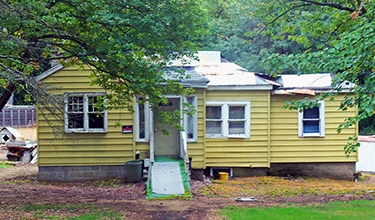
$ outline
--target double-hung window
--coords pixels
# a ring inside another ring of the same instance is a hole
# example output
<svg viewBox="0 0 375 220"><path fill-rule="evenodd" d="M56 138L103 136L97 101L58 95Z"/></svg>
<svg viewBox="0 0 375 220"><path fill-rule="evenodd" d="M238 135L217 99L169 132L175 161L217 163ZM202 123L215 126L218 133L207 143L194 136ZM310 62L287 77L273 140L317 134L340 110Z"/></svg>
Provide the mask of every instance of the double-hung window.
<svg viewBox="0 0 375 220"><path fill-rule="evenodd" d="M107 111L103 108L104 100L98 97L105 95L102 93L65 93L65 131L68 133L80 133L103 132L107 132Z"/></svg>
<svg viewBox="0 0 375 220"><path fill-rule="evenodd" d="M232 101L234 102L206 102L206 136L210 138L221 137L228 138L250 138L250 102Z"/></svg>
<svg viewBox="0 0 375 220"><path fill-rule="evenodd" d="M298 129L299 137L324 137L325 135L325 102L323 101L319 101L318 106L301 110L299 111L298 116Z"/></svg>
<svg viewBox="0 0 375 220"><path fill-rule="evenodd" d="M147 100L143 97L137 97L136 100L136 107L135 111L136 121L136 141L143 142L141 141L145 142L149 140L149 132L150 134L149 127L149 105Z"/></svg>

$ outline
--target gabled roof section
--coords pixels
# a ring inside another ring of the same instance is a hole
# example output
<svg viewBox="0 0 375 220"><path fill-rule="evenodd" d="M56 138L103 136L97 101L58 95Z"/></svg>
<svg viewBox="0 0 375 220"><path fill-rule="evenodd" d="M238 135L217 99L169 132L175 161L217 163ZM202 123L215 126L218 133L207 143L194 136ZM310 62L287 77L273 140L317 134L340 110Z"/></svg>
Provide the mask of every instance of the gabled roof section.
<svg viewBox="0 0 375 220"><path fill-rule="evenodd" d="M184 87L205 88L207 88L207 84L210 80L197 72L194 67L180 67L182 72L176 71L178 70L174 71L172 68L171 71L167 70L164 77L167 79L169 79L180 82Z"/></svg>
<svg viewBox="0 0 375 220"><path fill-rule="evenodd" d="M15 140L20 140L22 139L22 135L14 128L12 127L4 127L0 130L0 134L1 138L0 142L6 142L8 140L14 141ZM13 137L9 137L5 138L7 140L4 140L4 135L11 135Z"/></svg>
<svg viewBox="0 0 375 220"><path fill-rule="evenodd" d="M234 63L222 59L220 51L199 51L196 55L197 59L188 58L184 59L171 61L169 66L179 67L185 69L185 73L181 74L177 71L164 75L168 79L178 80L183 86L199 88L205 88L215 90L272 90L275 83L266 80L258 76L254 73L248 71L244 68ZM63 68L62 64L58 64L35 78L39 81L44 79Z"/></svg>
<svg viewBox="0 0 375 220"><path fill-rule="evenodd" d="M63 65L59 64L57 64L51 67L51 68L44 72L40 75L39 74L36 78L37 81L41 81L53 74L60 70L64 68Z"/></svg>
<svg viewBox="0 0 375 220"><path fill-rule="evenodd" d="M200 62L192 62L190 65L194 66L195 71L207 78L209 80L208 85L208 89L217 90L272 90L272 84L255 75L255 73L247 71L246 69L234 63L225 60L221 58L220 51L200 51L196 54Z"/></svg>

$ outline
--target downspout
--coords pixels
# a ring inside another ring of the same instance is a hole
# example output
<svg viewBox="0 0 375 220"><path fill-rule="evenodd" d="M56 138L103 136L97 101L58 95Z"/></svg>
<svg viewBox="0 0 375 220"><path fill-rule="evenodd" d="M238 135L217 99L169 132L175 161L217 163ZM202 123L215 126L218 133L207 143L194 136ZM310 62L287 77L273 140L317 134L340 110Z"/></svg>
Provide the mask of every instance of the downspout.
<svg viewBox="0 0 375 220"><path fill-rule="evenodd" d="M270 154L271 148L271 92L269 92L268 95L268 108L267 123L267 127L268 131L267 132L267 146L268 164L268 168L272 167L271 166L270 163L271 158Z"/></svg>
<svg viewBox="0 0 375 220"><path fill-rule="evenodd" d="M206 98L207 100L206 93L207 89L204 89L203 92L203 136L202 134L203 142L203 166L205 170L206 168ZM197 109L199 105L199 98L197 98ZM199 121L199 116L198 114L197 121ZM199 131L198 132L199 134Z"/></svg>
<svg viewBox="0 0 375 220"><path fill-rule="evenodd" d="M153 118L154 118L153 116L154 114L152 110L150 110L150 117L149 122L150 120L150 127L149 125L150 131L149 130L150 138L149 136L150 153L150 162L153 163L154 161L154 145L155 147L154 142L155 138L154 133L154 127Z"/></svg>
<svg viewBox="0 0 375 220"><path fill-rule="evenodd" d="M356 137L358 138L359 136L359 122L357 121L356 123L355 136ZM359 161L359 158L358 147L357 145L356 157L356 161ZM358 106L357 106L355 111L355 115L358 115ZM357 140L358 142L360 141L358 140Z"/></svg>

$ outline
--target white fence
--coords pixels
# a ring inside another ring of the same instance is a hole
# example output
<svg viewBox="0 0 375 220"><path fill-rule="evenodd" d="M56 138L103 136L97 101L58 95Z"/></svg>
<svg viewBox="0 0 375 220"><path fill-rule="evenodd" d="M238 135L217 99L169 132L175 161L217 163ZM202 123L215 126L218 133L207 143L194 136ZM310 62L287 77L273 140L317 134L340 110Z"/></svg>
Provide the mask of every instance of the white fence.
<svg viewBox="0 0 375 220"><path fill-rule="evenodd" d="M358 148L358 161L356 164L356 169L357 171L370 172L375 172L375 142L362 142L361 140L360 144L362 145Z"/></svg>

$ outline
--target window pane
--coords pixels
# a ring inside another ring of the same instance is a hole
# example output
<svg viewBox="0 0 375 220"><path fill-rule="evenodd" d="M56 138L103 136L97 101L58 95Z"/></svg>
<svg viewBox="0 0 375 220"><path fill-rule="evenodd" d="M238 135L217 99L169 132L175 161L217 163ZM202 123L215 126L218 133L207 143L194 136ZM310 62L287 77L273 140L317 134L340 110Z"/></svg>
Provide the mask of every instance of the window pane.
<svg viewBox="0 0 375 220"><path fill-rule="evenodd" d="M97 102L97 98L95 97L89 97L88 100L89 104L88 102L88 112L91 113L95 112L95 106Z"/></svg>
<svg viewBox="0 0 375 220"><path fill-rule="evenodd" d="M207 121L206 124L206 133L209 134L220 134L220 136L222 132L221 131L221 123L223 122L219 121Z"/></svg>
<svg viewBox="0 0 375 220"><path fill-rule="evenodd" d="M321 132L319 130L319 122L318 120L316 121L304 121L303 124L303 132L306 133L317 133Z"/></svg>
<svg viewBox="0 0 375 220"><path fill-rule="evenodd" d="M138 112L139 110L138 114L139 118L138 117L139 126L138 124L139 130L139 138L141 139L145 138L145 134L146 130L145 125L145 105L140 103L138 103Z"/></svg>
<svg viewBox="0 0 375 220"><path fill-rule="evenodd" d="M83 100L83 96L71 96L69 97L68 98L68 112L83 112L84 105Z"/></svg>
<svg viewBox="0 0 375 220"><path fill-rule="evenodd" d="M89 125L89 129L93 129L97 128L95 129L101 128L99 129L104 129L104 118L102 114L96 113L89 113L88 115Z"/></svg>
<svg viewBox="0 0 375 220"><path fill-rule="evenodd" d="M209 119L221 119L221 106L207 106L206 109L206 118Z"/></svg>
<svg viewBox="0 0 375 220"><path fill-rule="evenodd" d="M68 120L68 128L73 129L83 129L84 127L84 97L82 96L69 96L68 99L68 110L67 114Z"/></svg>
<svg viewBox="0 0 375 220"><path fill-rule="evenodd" d="M242 121L233 121L235 122L231 121L233 122L229 122L229 134L245 134L245 123Z"/></svg>
<svg viewBox="0 0 375 220"><path fill-rule="evenodd" d="M186 100L187 98L187 103L191 105L194 105L194 99L196 98L192 97L187 97Z"/></svg>
<svg viewBox="0 0 375 220"><path fill-rule="evenodd" d="M229 119L244 119L245 117L245 107L243 106L229 106Z"/></svg>
<svg viewBox="0 0 375 220"><path fill-rule="evenodd" d="M319 119L319 107L313 107L315 108L304 109L303 114L303 118L315 118Z"/></svg>
<svg viewBox="0 0 375 220"><path fill-rule="evenodd" d="M186 125L187 124L186 130L187 136L188 139L192 139L196 138L194 136L195 120L194 121L195 117L193 115L189 115L188 113L186 120L187 119ZM189 105L191 105L191 108L190 106L189 111L196 110L195 103L195 98L193 97L186 97L186 100ZM196 115L196 112L195 113Z"/></svg>
<svg viewBox="0 0 375 220"><path fill-rule="evenodd" d="M194 137L194 117L190 116L187 116L187 136L189 139L193 139Z"/></svg>
<svg viewBox="0 0 375 220"><path fill-rule="evenodd" d="M83 122L84 118L84 114L82 113L69 113L68 116L68 128L84 128L84 124Z"/></svg>

